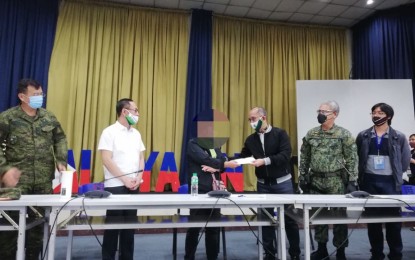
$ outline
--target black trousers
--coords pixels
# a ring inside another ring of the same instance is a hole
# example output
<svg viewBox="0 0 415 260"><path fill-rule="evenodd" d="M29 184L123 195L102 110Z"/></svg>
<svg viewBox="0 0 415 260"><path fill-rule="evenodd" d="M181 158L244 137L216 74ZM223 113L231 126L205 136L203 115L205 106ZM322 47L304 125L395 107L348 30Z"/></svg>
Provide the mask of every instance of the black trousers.
<svg viewBox="0 0 415 260"><path fill-rule="evenodd" d="M102 256L102 260L114 260L118 245L118 241L120 246L119 251L119 260L133 260L134 246L134 237L135 229L108 230L108 229L104 231L103 241ZM133 220L137 218L137 210L107 210L106 215L106 221L113 223L116 222L121 222L119 223L127 222ZM124 186L117 187L109 187L104 189L114 194L136 194L138 191L132 191Z"/></svg>
<svg viewBox="0 0 415 260"><path fill-rule="evenodd" d="M285 225L286 233L289 243L289 251L290 256L296 256L301 254L300 246L300 241L299 228L297 222L289 216L285 215ZM264 184L257 181L257 187L258 193L281 194L293 194L293 190L291 181L286 181L278 184L274 183ZM263 226L262 229L262 242L264 250L266 254L275 257L276 249L276 244L277 240L276 237L275 228L271 226ZM274 208L265 208L269 213L272 217L274 214ZM262 213L265 218L265 215L262 211ZM288 204L284 207L287 208Z"/></svg>
<svg viewBox="0 0 415 260"><path fill-rule="evenodd" d="M210 260L216 260L218 256L219 251L220 235L220 227L211 227L205 229L205 243L207 259ZM201 228L189 228L187 231L185 245L185 260L195 260L195 254L199 240L199 236ZM209 216L211 216L209 220L217 219L220 218L220 209L190 209L190 220L208 221Z"/></svg>
<svg viewBox="0 0 415 260"><path fill-rule="evenodd" d="M362 190L369 192L371 194L388 194L396 195L401 194L396 190L394 178L393 176L384 176L372 174L364 174L364 181L361 185ZM394 260L398 260L402 259L402 252L403 246L401 232L402 222L391 223L384 223L386 232L385 237L390 251L388 255L389 259ZM376 258L382 258L386 255L383 253L384 247L384 242L383 223L367 223L368 231L368 235L371 247L372 256ZM386 207L388 208L375 208L369 207L365 209L365 213L373 216L392 215L400 216L400 208Z"/></svg>
<svg viewBox="0 0 415 260"><path fill-rule="evenodd" d="M38 225L33 228L26 231L25 244L25 260L38 260L40 256L45 257L40 253L42 253L43 239L43 225ZM0 231L0 259L5 260L12 260L16 259L17 244L18 236L18 232L14 231ZM20 183L19 187L21 190L22 194L28 195L39 194L52 194L52 188L49 181L46 183L37 184L29 183ZM26 220L28 224L29 223L38 219L39 217L30 209L27 211L28 217ZM18 223L19 217L19 213L16 211L8 211L8 215ZM43 208L39 207L34 207L43 217L45 212ZM5 219L0 220L8 224L8 223Z"/></svg>

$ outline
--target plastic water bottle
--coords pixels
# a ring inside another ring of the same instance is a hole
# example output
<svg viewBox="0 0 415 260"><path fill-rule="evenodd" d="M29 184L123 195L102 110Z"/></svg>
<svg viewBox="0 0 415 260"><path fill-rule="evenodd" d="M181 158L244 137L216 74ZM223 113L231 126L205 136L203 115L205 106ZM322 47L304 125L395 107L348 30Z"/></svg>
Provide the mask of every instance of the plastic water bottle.
<svg viewBox="0 0 415 260"><path fill-rule="evenodd" d="M193 196L197 196L198 194L198 178L197 173L193 173L193 175L191 179L191 195Z"/></svg>

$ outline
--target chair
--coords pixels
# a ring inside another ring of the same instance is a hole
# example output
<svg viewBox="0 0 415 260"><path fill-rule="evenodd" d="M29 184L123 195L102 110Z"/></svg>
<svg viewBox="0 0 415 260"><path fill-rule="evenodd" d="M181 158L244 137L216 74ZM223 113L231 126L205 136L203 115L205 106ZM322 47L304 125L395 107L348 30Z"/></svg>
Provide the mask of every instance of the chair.
<svg viewBox="0 0 415 260"><path fill-rule="evenodd" d="M414 195L415 193L415 186L413 185L403 185L401 186L402 188L402 195ZM413 212L415 212L415 206L411 206L411 207L408 206L406 207L405 208Z"/></svg>

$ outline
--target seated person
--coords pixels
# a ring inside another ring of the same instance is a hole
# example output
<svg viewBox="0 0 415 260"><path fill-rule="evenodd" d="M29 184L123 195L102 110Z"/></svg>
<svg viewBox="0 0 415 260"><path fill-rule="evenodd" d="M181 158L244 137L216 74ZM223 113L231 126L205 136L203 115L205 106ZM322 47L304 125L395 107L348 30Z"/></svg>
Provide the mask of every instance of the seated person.
<svg viewBox="0 0 415 260"><path fill-rule="evenodd" d="M9 200L15 200L20 198L21 194L20 190L19 188L15 188L19 180L21 174L20 170L15 167L13 167L1 174L0 175L0 201Z"/></svg>

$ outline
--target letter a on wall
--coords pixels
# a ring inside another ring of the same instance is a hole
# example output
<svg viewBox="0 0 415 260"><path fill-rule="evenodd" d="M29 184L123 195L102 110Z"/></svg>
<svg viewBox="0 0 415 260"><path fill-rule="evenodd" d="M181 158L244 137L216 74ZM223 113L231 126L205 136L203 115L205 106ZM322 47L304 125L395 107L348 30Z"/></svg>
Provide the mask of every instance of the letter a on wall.
<svg viewBox="0 0 415 260"><path fill-rule="evenodd" d="M166 184L171 184L172 190L174 192L178 192L178 189L180 185L179 177L178 175L177 168L173 152L165 152L164 156L159 174L157 180L156 188L155 192L163 192Z"/></svg>

